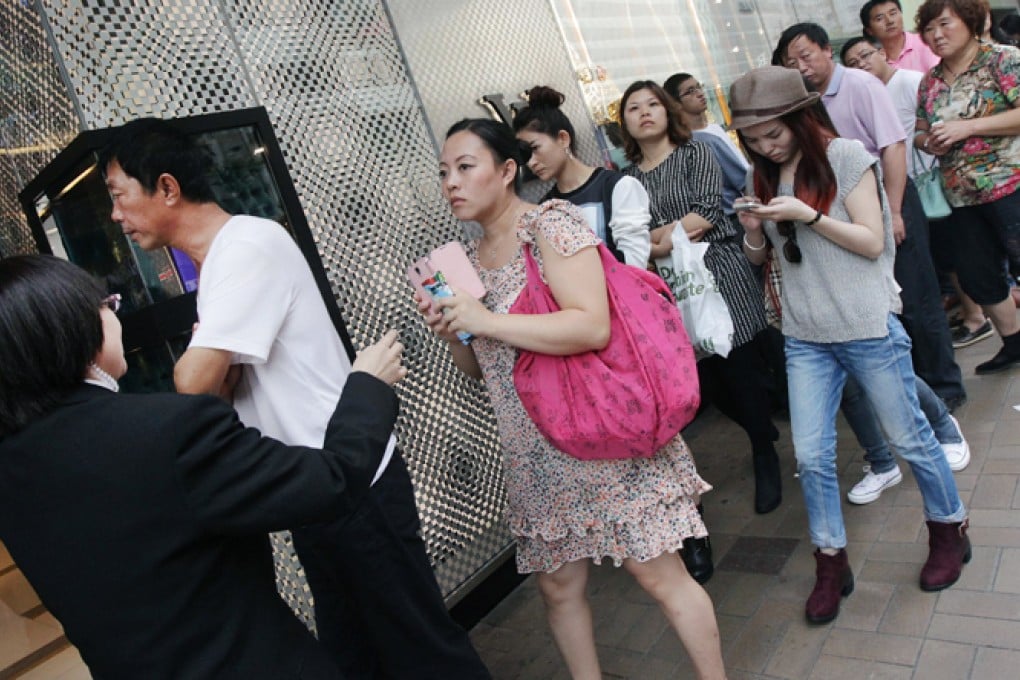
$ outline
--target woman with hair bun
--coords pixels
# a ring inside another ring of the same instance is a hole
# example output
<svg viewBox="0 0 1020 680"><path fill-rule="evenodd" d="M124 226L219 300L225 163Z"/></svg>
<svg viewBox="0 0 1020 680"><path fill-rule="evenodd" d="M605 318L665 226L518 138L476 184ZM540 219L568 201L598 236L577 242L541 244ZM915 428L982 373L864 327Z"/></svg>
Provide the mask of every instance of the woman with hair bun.
<svg viewBox="0 0 1020 680"><path fill-rule="evenodd" d="M580 460L558 449L543 436L521 402L512 376L519 350L562 356L601 349L609 340L611 322L604 267L596 248L598 241L576 207L558 199L534 206L517 195L522 146L509 126L489 119L464 119L448 129L438 168L443 192L456 219L479 223L483 235L465 244L468 256L486 288L484 303L461 293L436 301L442 312L434 313L429 302L416 296L417 307L433 333L446 341L453 361L463 373L486 382L500 436L509 530L515 539L518 572L535 573L552 635L573 679L601 679L591 612L586 592L590 563L609 559L629 572L660 607L685 648L699 679L725 679L717 625L710 597L692 577L676 554L685 538L707 535L692 498L711 489L698 473L680 433L651 457L610 460ZM528 282L523 247L529 246L560 310L544 314L508 313ZM458 341L456 331L470 332L476 338L467 346Z"/></svg>
<svg viewBox="0 0 1020 680"><path fill-rule="evenodd" d="M519 140L529 146L531 155L527 165L541 181L553 180L555 184L543 198L542 202L554 199L566 200L579 207L594 232L620 261L643 268L647 267L650 251L650 226L649 199L644 187L636 180L617 171L591 166L577 158L574 127L560 108L565 100L564 95L547 86L535 86L528 91L528 106L516 115L513 126Z"/></svg>

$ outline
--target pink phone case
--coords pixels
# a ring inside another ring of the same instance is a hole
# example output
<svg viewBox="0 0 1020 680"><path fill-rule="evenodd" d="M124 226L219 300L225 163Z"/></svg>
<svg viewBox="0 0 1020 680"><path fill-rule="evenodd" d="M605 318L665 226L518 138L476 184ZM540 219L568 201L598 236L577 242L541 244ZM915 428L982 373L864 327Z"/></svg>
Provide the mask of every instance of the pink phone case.
<svg viewBox="0 0 1020 680"><path fill-rule="evenodd" d="M438 271L442 273L446 279L453 287L478 299L484 297L486 291L460 242L454 241L437 248L428 255L417 260L408 268L407 275L410 282L424 300L429 298L422 285L423 281L433 276Z"/></svg>

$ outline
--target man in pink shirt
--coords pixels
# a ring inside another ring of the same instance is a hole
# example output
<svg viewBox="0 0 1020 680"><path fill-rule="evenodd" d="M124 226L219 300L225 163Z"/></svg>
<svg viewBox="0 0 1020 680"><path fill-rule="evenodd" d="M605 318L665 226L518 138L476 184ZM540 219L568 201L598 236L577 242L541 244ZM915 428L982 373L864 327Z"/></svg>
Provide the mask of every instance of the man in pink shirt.
<svg viewBox="0 0 1020 680"><path fill-rule="evenodd" d="M880 41L886 53L888 63L897 68L926 72L939 62L940 58L933 53L918 34L904 31L902 8L899 0L869 0L861 7L860 14L864 34Z"/></svg>

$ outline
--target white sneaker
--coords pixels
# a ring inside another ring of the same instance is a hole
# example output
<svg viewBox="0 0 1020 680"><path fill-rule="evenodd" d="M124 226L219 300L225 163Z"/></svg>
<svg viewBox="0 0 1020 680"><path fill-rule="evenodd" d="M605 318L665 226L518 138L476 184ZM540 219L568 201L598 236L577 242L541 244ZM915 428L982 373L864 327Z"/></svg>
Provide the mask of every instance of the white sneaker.
<svg viewBox="0 0 1020 680"><path fill-rule="evenodd" d="M971 458L969 446L967 442L963 437L962 431L957 420L953 416L949 416L961 437L961 442L953 444L942 444L942 448L950 468L953 472L964 470L969 464Z"/></svg>
<svg viewBox="0 0 1020 680"><path fill-rule="evenodd" d="M885 489L899 484L902 480L902 474L898 466L884 473L878 474L872 472L869 464L864 466L865 477L848 492L847 497L850 502L856 504L867 504L877 500Z"/></svg>

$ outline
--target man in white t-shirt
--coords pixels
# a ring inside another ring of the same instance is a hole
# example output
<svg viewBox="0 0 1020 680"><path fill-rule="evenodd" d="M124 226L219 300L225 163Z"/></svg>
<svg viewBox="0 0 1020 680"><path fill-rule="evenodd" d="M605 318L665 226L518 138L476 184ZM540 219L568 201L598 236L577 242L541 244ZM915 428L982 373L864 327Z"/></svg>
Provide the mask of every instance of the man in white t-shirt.
<svg viewBox="0 0 1020 680"><path fill-rule="evenodd" d="M230 215L216 203L206 174L209 162L201 148L167 122L146 118L124 125L101 160L114 205L112 217L143 250L172 246L186 253L199 271L198 324L188 348L175 365L174 378L178 392L219 394L232 401L243 423L291 445L321 446L327 422L351 368L349 356L331 319L307 262L291 236L276 222L246 215ZM463 629L450 618L418 532L419 524L409 472L392 439L368 497L347 521L290 528L313 595L318 636L347 678L490 678Z"/></svg>
<svg viewBox="0 0 1020 680"><path fill-rule="evenodd" d="M840 57L846 67L860 69L870 73L883 82L892 99L899 120L906 134L906 140L913 140L917 117L918 97L918 87L925 73L908 69L898 68L888 63L885 51L878 39L865 37L856 37L847 41L841 49ZM912 151L912 144L906 144L907 174L912 178L931 167L936 161L935 157L918 150Z"/></svg>

